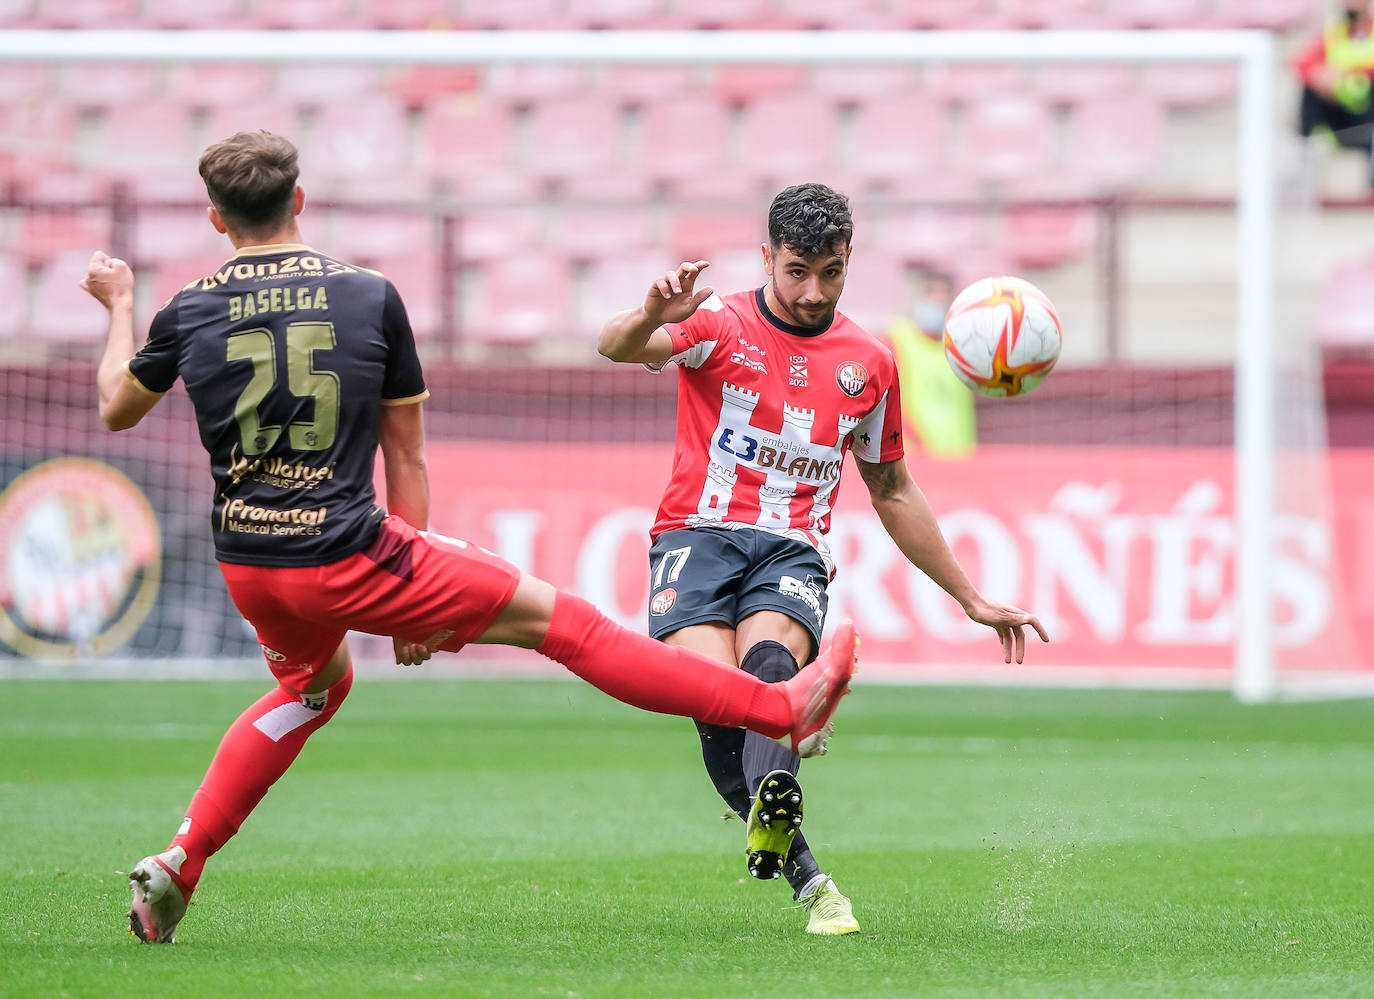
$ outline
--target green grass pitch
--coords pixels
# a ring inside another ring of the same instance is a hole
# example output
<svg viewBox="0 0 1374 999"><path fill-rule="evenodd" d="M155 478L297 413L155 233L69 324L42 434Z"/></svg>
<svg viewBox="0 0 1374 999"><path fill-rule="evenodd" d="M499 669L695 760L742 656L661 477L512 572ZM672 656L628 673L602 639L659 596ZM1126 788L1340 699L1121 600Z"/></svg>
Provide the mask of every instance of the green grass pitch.
<svg viewBox="0 0 1374 999"><path fill-rule="evenodd" d="M1224 695L859 687L842 708L831 756L804 765L808 834L823 864L854 901L862 936L812 939L783 885L746 879L741 822L722 822L688 722L631 711L579 683L409 680L387 683L361 677L346 705L209 868L173 948L141 945L126 933L127 883L118 873L168 841L225 725L268 683L0 682L0 996L180 996L799 997L1374 997L1374 726L1368 701L1242 708Z"/></svg>

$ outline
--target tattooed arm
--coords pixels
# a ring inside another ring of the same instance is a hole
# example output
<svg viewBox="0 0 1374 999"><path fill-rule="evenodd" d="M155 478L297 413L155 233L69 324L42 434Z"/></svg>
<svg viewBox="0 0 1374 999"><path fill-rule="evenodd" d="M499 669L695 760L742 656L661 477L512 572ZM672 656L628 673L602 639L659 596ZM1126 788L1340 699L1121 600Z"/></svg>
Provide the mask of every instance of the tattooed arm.
<svg viewBox="0 0 1374 999"><path fill-rule="evenodd" d="M1030 626L1044 642L1049 640L1044 628L1035 617L1018 608L985 599L972 584L943 537L930 504L910 476L903 460L880 463L871 463L856 459L860 474L868 489L873 506L886 530L904 556L954 598L970 619L996 629L1002 643L1005 662L1023 662L1025 641L1023 627Z"/></svg>

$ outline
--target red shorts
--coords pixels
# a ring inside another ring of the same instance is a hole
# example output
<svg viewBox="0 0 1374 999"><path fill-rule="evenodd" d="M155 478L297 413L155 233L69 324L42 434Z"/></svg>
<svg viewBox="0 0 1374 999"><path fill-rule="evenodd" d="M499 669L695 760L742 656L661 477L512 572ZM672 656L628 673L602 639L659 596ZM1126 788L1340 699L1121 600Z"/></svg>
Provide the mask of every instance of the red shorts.
<svg viewBox="0 0 1374 999"><path fill-rule="evenodd" d="M520 577L520 570L496 555L467 542L419 531L395 516L384 519L377 540L365 550L334 563L315 567L285 568L220 563L233 602L255 629L271 670L283 686L300 691L329 660L350 629L425 643L433 650L456 651L482 635L510 601Z"/></svg>

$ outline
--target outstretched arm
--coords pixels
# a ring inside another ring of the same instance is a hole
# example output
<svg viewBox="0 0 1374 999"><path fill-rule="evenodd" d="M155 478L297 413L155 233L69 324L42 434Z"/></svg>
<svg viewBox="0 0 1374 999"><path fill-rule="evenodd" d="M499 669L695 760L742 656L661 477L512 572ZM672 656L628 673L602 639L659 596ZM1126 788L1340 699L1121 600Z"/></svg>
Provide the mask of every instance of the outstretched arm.
<svg viewBox="0 0 1374 999"><path fill-rule="evenodd" d="M668 332L662 329L664 324L685 321L713 292L710 286L695 290L696 277L710 264L706 261L682 262L678 268L655 279L642 305L617 314L607 321L598 339L598 351L612 361L634 363L661 363L672 357L672 346Z"/></svg>
<svg viewBox="0 0 1374 999"><path fill-rule="evenodd" d="M133 330L133 274L126 262L96 250L90 261L87 274L80 286L105 306L109 314L109 326L107 344L97 369L97 386L100 418L110 430L117 431L134 427L160 399L162 394L148 391L130 375L127 365L135 353Z"/></svg>
<svg viewBox="0 0 1374 999"><path fill-rule="evenodd" d="M1047 633L1037 618L1019 608L985 599L972 584L943 537L932 508L911 477L902 459L877 464L855 459L869 492L872 503L884 527L905 557L955 599L970 619L993 628L1001 640L1005 662L1023 662L1025 649L1024 627L1031 627L1044 642L1050 641Z"/></svg>

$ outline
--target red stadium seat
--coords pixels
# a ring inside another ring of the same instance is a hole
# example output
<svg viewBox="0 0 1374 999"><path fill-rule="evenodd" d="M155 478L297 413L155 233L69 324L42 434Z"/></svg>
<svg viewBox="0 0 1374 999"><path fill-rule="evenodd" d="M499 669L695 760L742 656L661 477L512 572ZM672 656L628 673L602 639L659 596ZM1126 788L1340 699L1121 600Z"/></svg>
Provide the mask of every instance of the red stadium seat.
<svg viewBox="0 0 1374 999"><path fill-rule="evenodd" d="M89 171L72 167L61 168L51 164L29 164L34 167L33 172L16 179L20 186L21 197L31 205L48 205L60 207L84 203L106 204L112 195L113 181L109 178Z"/></svg>
<svg viewBox="0 0 1374 999"><path fill-rule="evenodd" d="M529 141L523 168L533 175L549 179L557 179L592 175L615 168L626 156L625 118L622 108L594 95L542 101L533 108L529 121Z"/></svg>
<svg viewBox="0 0 1374 999"><path fill-rule="evenodd" d="M541 241L543 246L571 260L587 260L609 255L613 256L650 246L653 227L651 215L642 204L624 208L580 207L574 205L564 207L551 216L546 237Z"/></svg>
<svg viewBox="0 0 1374 999"><path fill-rule="evenodd" d="M959 103L969 103L1019 94L1024 90L1027 71L1022 65L1007 63L938 63L925 66L922 85L925 92L944 101Z"/></svg>
<svg viewBox="0 0 1374 999"><path fill-rule="evenodd" d="M40 27L36 0L0 0L0 26L6 29L24 29Z"/></svg>
<svg viewBox="0 0 1374 999"><path fill-rule="evenodd" d="M892 317L905 311L908 306L909 289L906 268L902 262L880 253L865 254L859 248L857 258L852 257L839 310L873 333L880 334L885 329Z"/></svg>
<svg viewBox="0 0 1374 999"><path fill-rule="evenodd" d="M711 252L722 247L756 252L767 237L766 222L756 209L731 213L717 212L684 212L672 218L664 240L670 260L663 262L662 270L685 260L708 259Z"/></svg>
<svg viewBox="0 0 1374 999"><path fill-rule="evenodd" d="M33 308L26 331L42 338L56 340L87 340L97 342L104 339L108 329L107 312L78 285L87 272L92 250L85 248L60 253L47 262L39 272L33 298Z"/></svg>
<svg viewBox="0 0 1374 999"><path fill-rule="evenodd" d="M271 101L255 101L245 104L224 104L211 107L204 121L202 133L207 143L220 141L240 131L252 131L263 129L282 136L300 145L302 134L297 110L285 104Z"/></svg>
<svg viewBox="0 0 1374 999"><path fill-rule="evenodd" d="M190 106L175 100L109 105L103 112L98 133L97 162L100 170L108 175L127 177L146 172L187 170L194 174L194 166L201 150L195 147Z"/></svg>
<svg viewBox="0 0 1374 999"><path fill-rule="evenodd" d="M944 105L919 93L908 94L866 102L858 106L848 150L850 158L847 169L863 180L898 181L929 171L945 159L949 138L947 111Z"/></svg>
<svg viewBox="0 0 1374 999"><path fill-rule="evenodd" d="M223 252L207 253L165 259L153 266L136 270L136 289L140 289L136 299L141 299L140 322L144 324L151 319L151 313L162 308L170 298L194 281L217 273L232 255L232 247L225 240ZM146 297L140 290L147 287Z"/></svg>
<svg viewBox="0 0 1374 999"><path fill-rule="evenodd" d="M359 19L361 26L382 29L396 29L413 30L447 28L453 26L455 6L450 0L361 0L359 7Z"/></svg>
<svg viewBox="0 0 1374 999"><path fill-rule="evenodd" d="M391 78L386 85L386 92L409 107L419 107L448 100L456 95L474 94L482 89L482 72L475 66L419 65L408 68Z"/></svg>
<svg viewBox="0 0 1374 999"><path fill-rule="evenodd" d="M308 150L311 173L347 178L360 184L367 182L379 184L383 178L402 174L416 164L418 158L411 149L405 109L392 102L380 99L326 105L318 115Z"/></svg>
<svg viewBox="0 0 1374 999"><path fill-rule="evenodd" d="M795 65L747 65L725 64L716 68L713 90L722 99L735 104L743 104L773 96L792 95L806 89L807 84L805 68Z"/></svg>
<svg viewBox="0 0 1374 999"><path fill-rule="evenodd" d="M22 332L25 316L25 308L28 296L28 276L27 263L19 254L0 252L0 339L9 339Z"/></svg>
<svg viewBox="0 0 1374 999"><path fill-rule="evenodd" d="M1040 28L1053 29L1096 28L1104 26L1105 16L1102 0L1003 0L1001 10L1003 18L1008 26L1020 28Z"/></svg>
<svg viewBox="0 0 1374 999"><path fill-rule="evenodd" d="M1001 217L1001 231L998 241L999 247L1013 258L1020 268L1053 268L1080 258L1092 249L1096 234L1095 218L1091 209L1083 206L1049 207L1008 208Z"/></svg>
<svg viewBox="0 0 1374 999"><path fill-rule="evenodd" d="M277 71L273 97L301 105L321 105L350 104L356 101L365 101L376 96L381 89L381 79L377 67L363 64L339 65L333 64L282 65Z"/></svg>
<svg viewBox="0 0 1374 999"><path fill-rule="evenodd" d="M1057 104L1071 104L1078 101L1122 94L1136 87L1138 67L1120 63L1059 63L1037 66L1033 78L1034 88L1037 93Z"/></svg>
<svg viewBox="0 0 1374 999"><path fill-rule="evenodd" d="M430 104L424 113L421 164L430 176L447 182L460 181L498 171L509 172L514 158L514 134L511 113L506 106L481 95L453 98Z"/></svg>
<svg viewBox="0 0 1374 999"><path fill-rule="evenodd" d="M459 301L460 331L464 338L475 337L485 342L531 344L544 339L566 337L575 327L570 271L564 261L536 254L489 259L478 266L474 281L464 283L465 293Z"/></svg>
<svg viewBox="0 0 1374 999"><path fill-rule="evenodd" d="M454 238L457 255L461 262L485 261L513 255L527 255L542 242L545 218L542 212L532 206L523 209L507 208L468 211L458 218Z"/></svg>
<svg viewBox="0 0 1374 999"><path fill-rule="evenodd" d="M359 27L359 22L355 15L353 0L273 0L257 6L253 15L259 26L269 28L292 29L334 29Z"/></svg>
<svg viewBox="0 0 1374 999"><path fill-rule="evenodd" d="M650 259L641 253L607 255L594 260L582 275L574 291L573 325L576 332L584 336L595 337L612 314L642 303L654 279L671 265ZM710 270L702 280L710 284Z"/></svg>
<svg viewBox="0 0 1374 999"><path fill-rule="evenodd" d="M1001 27L996 0L922 0L918 3L896 3L891 11L896 21L893 28L982 29Z"/></svg>
<svg viewBox="0 0 1374 999"><path fill-rule="evenodd" d="M340 209L328 211L326 219L317 218L311 226L321 223L323 232L311 243L321 250L346 261L379 258L399 259L405 256L433 256L438 245L436 220L427 213Z"/></svg>
<svg viewBox="0 0 1374 999"><path fill-rule="evenodd" d="M1313 0L1214 0L1213 19L1218 27L1255 28L1278 31L1284 31L1305 25L1311 21L1314 13Z"/></svg>
<svg viewBox="0 0 1374 999"><path fill-rule="evenodd" d="M810 89L835 101L864 101L900 97L909 93L918 83L917 77L911 67L903 65L850 65L826 64L813 67L810 73Z"/></svg>
<svg viewBox="0 0 1374 999"><path fill-rule="evenodd" d="M23 178L58 167L74 168L80 151L76 144L77 128L77 113L73 106L65 102L46 100L26 100L19 102L0 102L0 134L9 137L22 137L22 143L12 141L6 151L14 157L13 169L8 171L12 177Z"/></svg>
<svg viewBox="0 0 1374 999"><path fill-rule="evenodd" d="M57 74L54 66L38 63L11 63L0 64L0 103L13 103L47 96L54 88Z"/></svg>
<svg viewBox="0 0 1374 999"><path fill-rule="evenodd" d="M1165 116L1158 102L1142 96L1126 96L1085 100L1074 106L1071 116L1068 143L1068 157L1099 190L1118 190L1131 187L1144 179L1157 164L1163 154Z"/></svg>
<svg viewBox="0 0 1374 999"><path fill-rule="evenodd" d="M112 224L111 211L108 207L80 209L53 207L31 209L22 213L13 251L24 254L31 265L41 265L66 253L83 252L88 256L96 249L111 250Z"/></svg>
<svg viewBox="0 0 1374 999"><path fill-rule="evenodd" d="M555 99L586 92L589 88L590 74L586 67L553 63L532 64L504 63L489 67L486 74L486 89L492 98L510 102L531 103L547 99ZM498 8L502 4L483 5Z"/></svg>
<svg viewBox="0 0 1374 999"><path fill-rule="evenodd" d="M1235 68L1227 65L1149 65L1143 71L1143 90L1174 107L1196 107L1230 100L1237 91L1238 79Z"/></svg>
<svg viewBox="0 0 1374 999"><path fill-rule="evenodd" d="M612 28L625 29L647 29L663 27L672 10L672 4L667 0L566 0L565 13L571 27L598 29Z"/></svg>
<svg viewBox="0 0 1374 999"><path fill-rule="evenodd" d="M1114 25L1137 28L1195 28L1208 26L1209 0L1104 0L1107 16Z"/></svg>
<svg viewBox="0 0 1374 999"><path fill-rule="evenodd" d="M1014 182L1054 169L1053 121L1043 102L1027 96L1005 95L987 99L973 105L967 114L962 145L956 157L958 164L975 177L986 182Z"/></svg>
<svg viewBox="0 0 1374 999"><path fill-rule="evenodd" d="M447 336L452 324L445 313L443 286L448 279L442 272L442 262L438 255L406 253L392 257L376 257L359 263L384 274L395 286L405 305L411 326L417 340L432 340Z"/></svg>
<svg viewBox="0 0 1374 999"><path fill-rule="evenodd" d="M249 27L245 22L246 0L158 0L146 4L140 21L143 26L154 28L218 29L228 27Z"/></svg>
<svg viewBox="0 0 1374 999"><path fill-rule="evenodd" d="M796 22L800 27L843 30L880 29L891 27L891 16L885 9L881 0L852 0L846 3L837 3L832 0L778 0L777 9L787 22Z"/></svg>
<svg viewBox="0 0 1374 999"><path fill-rule="evenodd" d="M774 0L692 0L692 3L677 6L676 20L685 26L700 28L754 28L771 22L783 20Z"/></svg>
<svg viewBox="0 0 1374 999"><path fill-rule="evenodd" d="M141 3L137 0L45 0L38 9L38 26L54 28L126 28L137 22Z"/></svg>
<svg viewBox="0 0 1374 999"><path fill-rule="evenodd" d="M600 79L600 86L604 92L629 105L650 105L662 100L694 100L709 93L711 78L711 68L688 65L649 65L617 64L603 67Z"/></svg>
<svg viewBox="0 0 1374 999"><path fill-rule="evenodd" d="M572 26L567 13L565 0L501 0L501 2L483 2L464 5L463 18L474 27L481 29L506 29L545 30Z"/></svg>
<svg viewBox="0 0 1374 999"><path fill-rule="evenodd" d="M198 107L212 108L222 106L255 108L271 86L273 72L264 64L207 63L191 63L171 67L167 91L181 95L184 100Z"/></svg>
<svg viewBox="0 0 1374 999"><path fill-rule="evenodd" d="M163 265L187 258L205 258L218 254L227 259L233 251L225 236L216 232L208 220L205 208L160 209L139 207L135 217L133 265L137 268L145 264Z"/></svg>
<svg viewBox="0 0 1374 999"><path fill-rule="evenodd" d="M731 131L731 114L719 101L706 97L688 97L676 100L669 98L653 103L645 109L642 124L642 154L640 160L645 171L653 177L671 181L723 169Z"/></svg>
<svg viewBox="0 0 1374 999"><path fill-rule="evenodd" d="M871 234L859 229L854 237L863 257L880 254L907 264L936 266L976 245L980 230L980 220L975 212L927 207L887 213L878 221Z"/></svg>
<svg viewBox="0 0 1374 999"><path fill-rule="evenodd" d="M776 184L789 184L833 172L838 163L837 142L837 106L825 95L810 92L755 100L747 106L742 157L744 169L751 175L770 180Z"/></svg>
<svg viewBox="0 0 1374 999"><path fill-rule="evenodd" d="M1319 301L1313 334L1318 344L1327 352L1367 354L1374 345L1374 315L1368 307L1368 289L1374 285L1374 258L1365 258L1340 265L1332 270L1325 281Z"/></svg>
<svg viewBox="0 0 1374 999"><path fill-rule="evenodd" d="M71 63L64 67L60 75L59 92L63 98L79 106L106 106L138 103L158 98L163 94L165 69L162 65L153 63L84 63Z"/></svg>

